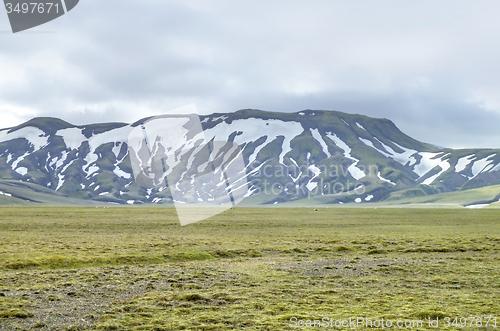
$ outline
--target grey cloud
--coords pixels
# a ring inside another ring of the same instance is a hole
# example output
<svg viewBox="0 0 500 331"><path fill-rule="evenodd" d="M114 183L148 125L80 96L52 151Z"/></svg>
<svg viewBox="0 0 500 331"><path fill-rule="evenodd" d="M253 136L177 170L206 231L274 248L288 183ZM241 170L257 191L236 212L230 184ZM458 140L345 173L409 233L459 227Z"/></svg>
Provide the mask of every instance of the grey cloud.
<svg viewBox="0 0 500 331"><path fill-rule="evenodd" d="M302 1L179 1L83 0L69 14L36 29L57 31L52 34L0 35L0 118L12 113L12 106L33 110L17 114L19 123L34 115L60 117L76 124L106 121L133 122L141 117L161 113L194 101L202 112L226 112L249 108L286 112L304 109L328 109L389 118L404 132L417 139L451 147L499 147L495 125L500 118L500 99L495 92L500 85L497 81L500 31L496 17L500 4L483 2L471 6L467 1L423 1L411 4L393 0L352 2L320 0Z"/></svg>

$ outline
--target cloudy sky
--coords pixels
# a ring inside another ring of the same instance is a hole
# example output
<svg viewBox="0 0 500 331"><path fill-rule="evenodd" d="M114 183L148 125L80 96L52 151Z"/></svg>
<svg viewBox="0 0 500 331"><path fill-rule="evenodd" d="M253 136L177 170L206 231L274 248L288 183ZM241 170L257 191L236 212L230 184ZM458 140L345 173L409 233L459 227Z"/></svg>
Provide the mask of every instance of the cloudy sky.
<svg viewBox="0 0 500 331"><path fill-rule="evenodd" d="M58 117L74 124L114 121L133 122L143 117L161 113L194 102L201 113L232 112L245 107L272 111L293 112L305 109L335 110L391 119L402 131L419 140L449 147L500 147L500 1L425 0L413 1L387 0L264 0L219 0L80 0L79 5L62 17L25 33L11 34L6 12L0 12L0 127L13 126L36 116Z"/></svg>

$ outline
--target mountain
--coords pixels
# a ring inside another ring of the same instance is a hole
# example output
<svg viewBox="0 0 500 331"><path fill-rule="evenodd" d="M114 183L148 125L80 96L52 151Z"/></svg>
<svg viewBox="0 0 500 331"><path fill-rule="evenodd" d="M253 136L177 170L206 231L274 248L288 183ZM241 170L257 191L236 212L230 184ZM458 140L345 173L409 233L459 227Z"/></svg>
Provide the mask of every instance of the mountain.
<svg viewBox="0 0 500 331"><path fill-rule="evenodd" d="M49 193L72 202L85 200L89 203L139 204L144 203L167 204L173 203L174 190L180 190L179 183L193 177L203 168L200 160L203 150L195 145L200 136L177 130L191 127L194 120L201 124L206 141L228 142L238 147L243 162L238 177L225 178L232 183L248 181L239 188L244 190L245 204L282 204L310 199L323 204L359 203L364 204L410 198L471 189L500 184L500 149L455 149L443 148L418 141L404 134L390 120L332 111L306 110L295 113L280 113L246 109L231 113L219 113L197 117L182 115L147 118L132 124L122 123L106 123L76 126L56 118L35 118L18 126L0 130L0 204L8 204L18 200L45 203L51 199L32 198L9 189L15 183L31 184L25 190ZM157 177L163 184L144 181L137 171L152 155L143 156L146 147L163 153L163 169ZM139 139L139 147L134 149L130 147L134 133L149 132ZM229 155L229 150L225 144L220 150L221 155ZM192 198L202 200L200 191L195 189ZM165 160L169 152L170 160Z"/></svg>

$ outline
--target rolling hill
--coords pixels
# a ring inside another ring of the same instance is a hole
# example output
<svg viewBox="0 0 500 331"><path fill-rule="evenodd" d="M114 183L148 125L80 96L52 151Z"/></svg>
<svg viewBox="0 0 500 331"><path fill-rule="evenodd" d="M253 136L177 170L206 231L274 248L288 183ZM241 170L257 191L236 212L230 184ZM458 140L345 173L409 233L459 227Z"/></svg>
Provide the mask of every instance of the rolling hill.
<svg viewBox="0 0 500 331"><path fill-rule="evenodd" d="M200 138L189 130L194 120L201 124L206 141L228 143L219 148L221 157L229 157L229 145L237 146L243 163L239 172L232 173L226 180L232 183L247 181L238 188L244 200L243 204L312 204L339 205L353 203L362 205L403 203L412 199L417 202L426 197L487 187L500 192L500 169L500 149L455 149L441 148L418 141L404 134L389 120L333 111L307 110L294 113L280 113L246 109L231 113L220 113L204 116L171 115L143 119L135 123L105 123L76 126L57 118L35 118L18 126L0 130L0 204L144 204L172 204L176 192L185 190L181 184L190 179L193 189L186 200L201 201L221 187L213 184L207 194L192 179L209 166L202 162L203 149L197 148L196 141ZM137 169L155 160L162 163L154 175L155 183L142 180ZM137 146L132 149L133 135L138 132L145 135L136 141ZM475 199L463 201L457 198L457 203L473 204Z"/></svg>

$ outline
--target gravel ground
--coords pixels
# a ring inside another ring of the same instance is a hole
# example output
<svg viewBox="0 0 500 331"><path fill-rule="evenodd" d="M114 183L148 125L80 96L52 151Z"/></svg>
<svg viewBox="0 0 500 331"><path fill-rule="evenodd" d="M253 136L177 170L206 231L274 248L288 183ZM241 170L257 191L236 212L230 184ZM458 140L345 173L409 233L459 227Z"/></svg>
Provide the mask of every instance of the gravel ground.
<svg viewBox="0 0 500 331"><path fill-rule="evenodd" d="M21 272L8 272L2 274L0 291L5 298L24 299L30 302L26 310L33 313L33 317L21 318L0 319L0 330L51 330L82 330L89 329L96 324L102 314L118 302L125 301L144 294L153 289L158 290L170 287L169 277L180 270L173 268L155 266L142 268L136 267L96 268L74 271L43 271ZM13 288L16 290L6 290L6 288Z"/></svg>
<svg viewBox="0 0 500 331"><path fill-rule="evenodd" d="M278 264L272 266L280 271L299 272L306 276L315 276L336 275L340 277L352 277L369 276L370 274L383 268L389 268L396 265L405 265L427 263L435 263L445 260L439 259L415 260L395 258L391 259L366 259L368 258L359 259L353 258L355 259L326 259Z"/></svg>
<svg viewBox="0 0 500 331"><path fill-rule="evenodd" d="M104 313L138 296L142 296L151 291L162 291L183 283L206 288L213 282L223 280L232 282L237 280L240 274L234 271L240 266L237 260L204 261L202 268L199 262L180 266L164 265L147 266L90 268L74 270L61 270L9 272L0 273L0 296L13 299L25 299L28 304L25 310L34 315L23 318L0 318L0 331L22 330L59 331L76 331L93 329ZM397 266L444 262L444 259L427 259L423 260L378 258L324 259L298 261L292 258L270 257L251 258L253 265L264 271L268 269L302 274L307 277L326 276L349 278L368 276L373 273L390 269ZM190 277L197 272L198 277Z"/></svg>

